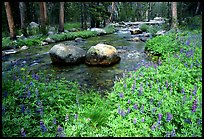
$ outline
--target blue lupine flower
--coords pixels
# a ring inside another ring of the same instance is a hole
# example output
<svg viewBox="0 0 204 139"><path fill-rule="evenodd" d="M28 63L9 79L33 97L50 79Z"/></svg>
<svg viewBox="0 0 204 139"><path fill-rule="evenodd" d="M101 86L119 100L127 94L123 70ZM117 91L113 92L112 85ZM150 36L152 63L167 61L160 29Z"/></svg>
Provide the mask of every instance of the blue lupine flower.
<svg viewBox="0 0 204 139"><path fill-rule="evenodd" d="M197 88L195 84L194 87L194 91L193 92L194 96L196 96Z"/></svg>
<svg viewBox="0 0 204 139"><path fill-rule="evenodd" d="M158 92L160 92L160 87L158 87Z"/></svg>
<svg viewBox="0 0 204 139"><path fill-rule="evenodd" d="M139 108L138 107L136 103L133 105L134 110L135 109Z"/></svg>
<svg viewBox="0 0 204 139"><path fill-rule="evenodd" d="M195 99L192 106L192 112L196 112L197 104L197 99Z"/></svg>
<svg viewBox="0 0 204 139"><path fill-rule="evenodd" d="M130 104L130 100L129 98L127 104Z"/></svg>
<svg viewBox="0 0 204 139"><path fill-rule="evenodd" d="M6 91L5 90L3 95L5 99L6 98L8 97L8 92Z"/></svg>
<svg viewBox="0 0 204 139"><path fill-rule="evenodd" d="M156 125L154 123L151 127L152 130L154 131L156 127Z"/></svg>
<svg viewBox="0 0 204 139"><path fill-rule="evenodd" d="M68 121L69 117L68 118L68 114L66 114L65 119L65 121Z"/></svg>
<svg viewBox="0 0 204 139"><path fill-rule="evenodd" d="M20 134L21 132L21 137L26 137L26 134L24 128L21 128Z"/></svg>
<svg viewBox="0 0 204 139"><path fill-rule="evenodd" d="M158 103L158 107L160 107L162 102L160 100Z"/></svg>
<svg viewBox="0 0 204 139"><path fill-rule="evenodd" d="M144 120L144 116L142 119L142 122L144 122L145 118Z"/></svg>
<svg viewBox="0 0 204 139"><path fill-rule="evenodd" d="M173 129L171 133L171 137L175 137L176 135L176 133L174 129Z"/></svg>
<svg viewBox="0 0 204 139"><path fill-rule="evenodd" d="M133 120L133 124L136 124L137 120L135 117Z"/></svg>
<svg viewBox="0 0 204 139"><path fill-rule="evenodd" d="M163 115L160 113L158 115L158 120L161 121Z"/></svg>
<svg viewBox="0 0 204 139"><path fill-rule="evenodd" d="M184 93L184 89L183 87L181 93L184 94L185 92Z"/></svg>
<svg viewBox="0 0 204 139"><path fill-rule="evenodd" d="M56 118L53 119L53 123L55 126L56 122Z"/></svg>
<svg viewBox="0 0 204 139"><path fill-rule="evenodd" d="M41 119L40 121L40 125L42 132L43 133L47 131L47 130L46 126L45 126L43 121Z"/></svg>
<svg viewBox="0 0 204 139"><path fill-rule="evenodd" d="M33 82L32 81L28 84L31 86L33 86Z"/></svg>
<svg viewBox="0 0 204 139"><path fill-rule="evenodd" d="M152 111L153 115L156 111L156 108L153 108Z"/></svg>
<svg viewBox="0 0 204 139"><path fill-rule="evenodd" d="M143 90L142 83L140 85L140 89L138 90L139 94L137 95L142 95Z"/></svg>
<svg viewBox="0 0 204 139"><path fill-rule="evenodd" d="M128 108L127 113L127 114L131 112L129 111L132 109Z"/></svg>
<svg viewBox="0 0 204 139"><path fill-rule="evenodd" d="M25 111L25 107L23 103L21 106L21 112L24 113Z"/></svg>
<svg viewBox="0 0 204 139"><path fill-rule="evenodd" d="M31 94L29 89L28 92L27 97L30 98Z"/></svg>
<svg viewBox="0 0 204 139"><path fill-rule="evenodd" d="M167 112L167 117L166 121L169 122L172 120L173 116L172 114L168 113Z"/></svg>
<svg viewBox="0 0 204 139"><path fill-rule="evenodd" d="M142 104L141 109L141 113L144 113L144 104Z"/></svg>
<svg viewBox="0 0 204 139"><path fill-rule="evenodd" d="M198 119L197 122L198 125L200 125L202 121L201 119Z"/></svg>
<svg viewBox="0 0 204 139"><path fill-rule="evenodd" d="M122 98L124 97L124 95L121 91L121 93L119 93L119 97Z"/></svg>
<svg viewBox="0 0 204 139"><path fill-rule="evenodd" d="M187 40L186 42L186 46L187 44L189 47L190 43L190 40Z"/></svg>
<svg viewBox="0 0 204 139"><path fill-rule="evenodd" d="M63 129L59 124L57 130L58 131L57 135L60 137L66 137L63 131Z"/></svg>
<svg viewBox="0 0 204 139"><path fill-rule="evenodd" d="M166 88L168 88L168 81L166 81Z"/></svg>
<svg viewBox="0 0 204 139"><path fill-rule="evenodd" d="M121 113L120 113L122 117L124 117L126 113L125 112L124 110L121 110Z"/></svg>
<svg viewBox="0 0 204 139"><path fill-rule="evenodd" d="M126 88L127 87L125 82L124 84L124 88Z"/></svg>
<svg viewBox="0 0 204 139"><path fill-rule="evenodd" d="M74 117L76 119L78 119L78 115L76 113Z"/></svg>
<svg viewBox="0 0 204 139"><path fill-rule="evenodd" d="M35 93L36 91L36 97L38 97L38 90L37 87Z"/></svg>
<svg viewBox="0 0 204 139"><path fill-rule="evenodd" d="M152 104L154 100L152 97L150 100L150 104Z"/></svg>
<svg viewBox="0 0 204 139"><path fill-rule="evenodd" d="M189 124L192 124L191 119L187 118L188 119L184 119L184 123L185 122Z"/></svg>
<svg viewBox="0 0 204 139"><path fill-rule="evenodd" d="M121 111L119 107L118 110L118 114L121 115Z"/></svg>

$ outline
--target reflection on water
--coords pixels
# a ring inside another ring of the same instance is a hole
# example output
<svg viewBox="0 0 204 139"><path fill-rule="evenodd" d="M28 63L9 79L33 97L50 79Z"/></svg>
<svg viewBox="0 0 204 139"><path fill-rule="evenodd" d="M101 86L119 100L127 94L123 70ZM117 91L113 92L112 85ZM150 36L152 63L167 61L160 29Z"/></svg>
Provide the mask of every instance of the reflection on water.
<svg viewBox="0 0 204 139"><path fill-rule="evenodd" d="M87 85L87 87L92 87L99 91L110 89L113 85L114 80L116 75L120 77L124 70L135 70L131 67L136 67L141 62L149 61L144 53L144 42L134 42L126 41L131 37L130 33L118 33L108 35L89 38L84 41L78 42L73 41L69 41L59 42L62 43L69 44L77 46L82 48L87 51L90 47L95 45L99 43L103 43L111 45L115 47L119 52L121 59L119 63L109 67L100 67L88 66L84 64L69 66L70 65L59 66L53 65L49 56L48 52L54 44L47 46L43 46L33 47L15 54L5 56L2 60L2 71L6 71L12 68L12 63L16 62L20 65L28 65L30 69L36 72L46 70L49 74L49 71L54 70L55 77L63 77L71 81L78 81L80 85Z"/></svg>

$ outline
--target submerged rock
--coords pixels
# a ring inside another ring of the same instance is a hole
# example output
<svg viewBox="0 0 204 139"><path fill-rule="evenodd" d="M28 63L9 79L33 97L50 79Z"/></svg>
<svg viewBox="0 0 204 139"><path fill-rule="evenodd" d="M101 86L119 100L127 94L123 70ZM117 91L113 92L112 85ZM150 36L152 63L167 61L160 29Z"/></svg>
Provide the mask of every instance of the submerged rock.
<svg viewBox="0 0 204 139"><path fill-rule="evenodd" d="M117 52L116 48L110 45L100 43L95 46L92 46L87 52L85 60L85 63L89 65L105 65L105 66L114 64L120 61L121 58L119 56Z"/></svg>
<svg viewBox="0 0 204 139"><path fill-rule="evenodd" d="M63 44L59 44L55 45L51 48L49 52L52 62L52 63L59 64L75 64L84 62L85 58L85 54L86 54L85 50L82 49L78 47L74 46L70 46Z"/></svg>
<svg viewBox="0 0 204 139"><path fill-rule="evenodd" d="M130 30L131 34L132 35L139 34L143 33L141 32L143 31L138 28L134 29L132 29Z"/></svg>

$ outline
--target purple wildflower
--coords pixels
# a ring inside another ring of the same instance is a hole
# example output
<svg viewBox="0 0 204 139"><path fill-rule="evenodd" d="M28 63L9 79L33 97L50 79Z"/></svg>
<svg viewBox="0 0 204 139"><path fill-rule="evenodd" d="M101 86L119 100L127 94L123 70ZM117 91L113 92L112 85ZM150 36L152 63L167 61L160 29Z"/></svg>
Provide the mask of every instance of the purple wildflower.
<svg viewBox="0 0 204 139"><path fill-rule="evenodd" d="M176 135L176 133L174 129L173 129L171 133L171 137L175 137Z"/></svg>
<svg viewBox="0 0 204 139"><path fill-rule="evenodd" d="M185 92L184 93L184 89L183 87L181 93L184 94Z"/></svg>
<svg viewBox="0 0 204 139"><path fill-rule="evenodd" d="M6 90L3 95L5 99L6 98L8 97L8 92Z"/></svg>
<svg viewBox="0 0 204 139"><path fill-rule="evenodd" d="M74 117L76 120L78 119L78 115L76 113Z"/></svg>
<svg viewBox="0 0 204 139"><path fill-rule="evenodd" d="M161 121L163 115L159 113L158 116L158 120Z"/></svg>
<svg viewBox="0 0 204 139"><path fill-rule="evenodd" d="M142 95L143 90L142 83L140 84L140 88L139 91L138 89L139 93L138 95Z"/></svg>
<svg viewBox="0 0 204 139"><path fill-rule="evenodd" d="M169 84L168 86L168 81L166 81L166 88L168 88Z"/></svg>
<svg viewBox="0 0 204 139"><path fill-rule="evenodd" d="M153 108L152 111L153 115L156 111L156 108Z"/></svg>
<svg viewBox="0 0 204 139"><path fill-rule="evenodd" d="M32 81L28 84L31 86L33 86L33 82Z"/></svg>
<svg viewBox="0 0 204 139"><path fill-rule="evenodd" d="M192 95L190 95L190 100L192 100Z"/></svg>
<svg viewBox="0 0 204 139"><path fill-rule="evenodd" d="M197 88L195 84L194 87L194 91L193 92L194 96L196 96Z"/></svg>
<svg viewBox="0 0 204 139"><path fill-rule="evenodd" d="M125 90L127 86L125 82L124 85Z"/></svg>
<svg viewBox="0 0 204 139"><path fill-rule="evenodd" d="M150 100L150 105L153 103L154 99L152 97Z"/></svg>
<svg viewBox="0 0 204 139"><path fill-rule="evenodd" d="M134 110L135 109L139 108L138 107L136 103L133 105Z"/></svg>
<svg viewBox="0 0 204 139"><path fill-rule="evenodd" d="M160 94L160 87L158 87L158 91Z"/></svg>
<svg viewBox="0 0 204 139"><path fill-rule="evenodd" d="M121 111L119 107L118 110L118 114L121 115Z"/></svg>
<svg viewBox="0 0 204 139"><path fill-rule="evenodd" d="M197 122L198 125L200 125L202 121L201 119L198 119Z"/></svg>
<svg viewBox="0 0 204 139"><path fill-rule="evenodd" d="M53 119L53 123L55 126L56 122L56 118Z"/></svg>
<svg viewBox="0 0 204 139"><path fill-rule="evenodd" d="M160 100L158 103L158 107L160 107L162 102Z"/></svg>
<svg viewBox="0 0 204 139"><path fill-rule="evenodd" d="M125 115L125 111L123 110L121 110L121 113L120 113L123 118Z"/></svg>
<svg viewBox="0 0 204 139"><path fill-rule="evenodd" d="M156 127L156 125L154 123L151 127L152 130L154 131Z"/></svg>
<svg viewBox="0 0 204 139"><path fill-rule="evenodd" d="M197 104L197 99L195 99L192 106L192 112L196 112Z"/></svg>
<svg viewBox="0 0 204 139"><path fill-rule="evenodd" d="M65 119L65 121L68 121L69 117L68 118L68 114L66 114Z"/></svg>
<svg viewBox="0 0 204 139"><path fill-rule="evenodd" d="M167 112L167 117L166 121L169 122L172 120L173 116L172 114L168 113Z"/></svg>
<svg viewBox="0 0 204 139"><path fill-rule="evenodd" d="M124 97L124 94L123 93L119 93L119 97L122 98Z"/></svg>
<svg viewBox="0 0 204 139"><path fill-rule="evenodd" d="M187 40L186 42L186 46L187 44L189 47L190 43L190 40Z"/></svg>
<svg viewBox="0 0 204 139"><path fill-rule="evenodd" d="M141 109L141 113L144 113L144 104L142 104Z"/></svg>
<svg viewBox="0 0 204 139"><path fill-rule="evenodd" d="M21 106L21 112L24 113L25 111L25 105L23 103Z"/></svg>
<svg viewBox="0 0 204 139"><path fill-rule="evenodd" d="M188 119L184 119L184 123L185 122L189 124L192 124L191 119L187 118Z"/></svg>
<svg viewBox="0 0 204 139"><path fill-rule="evenodd" d="M26 134L24 128L21 128L20 135L21 133L21 137L26 137Z"/></svg>
<svg viewBox="0 0 204 139"><path fill-rule="evenodd" d="M57 135L60 137L66 137L63 131L63 129L59 124L57 130L58 131Z"/></svg>
<svg viewBox="0 0 204 139"><path fill-rule="evenodd" d="M135 117L133 120L133 124L136 124L137 120Z"/></svg>
<svg viewBox="0 0 204 139"><path fill-rule="evenodd" d="M128 108L127 113L127 114L131 112L129 111L132 109Z"/></svg>
<svg viewBox="0 0 204 139"><path fill-rule="evenodd" d="M42 132L43 133L47 131L47 130L46 126L45 126L43 121L41 119L40 121L40 125Z"/></svg>
<svg viewBox="0 0 204 139"><path fill-rule="evenodd" d="M144 120L144 116L142 119L142 122L144 122L145 118Z"/></svg>
<svg viewBox="0 0 204 139"><path fill-rule="evenodd" d="M130 104L131 101L130 100L129 98L127 103Z"/></svg>
<svg viewBox="0 0 204 139"><path fill-rule="evenodd" d="M29 99L31 95L30 90L28 90L27 96Z"/></svg>

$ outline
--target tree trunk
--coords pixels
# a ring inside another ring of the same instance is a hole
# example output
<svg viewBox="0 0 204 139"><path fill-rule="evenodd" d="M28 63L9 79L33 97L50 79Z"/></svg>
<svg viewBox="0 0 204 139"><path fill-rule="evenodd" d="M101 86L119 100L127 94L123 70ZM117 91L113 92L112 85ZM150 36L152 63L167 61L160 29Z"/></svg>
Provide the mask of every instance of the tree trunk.
<svg viewBox="0 0 204 139"><path fill-rule="evenodd" d="M19 6L21 21L21 29L24 36L27 37L27 32L25 23L25 19L26 15L25 14L25 10L26 6L24 2L19 2Z"/></svg>
<svg viewBox="0 0 204 139"><path fill-rule="evenodd" d="M64 2L60 2L60 7L59 20L59 32L64 32Z"/></svg>
<svg viewBox="0 0 204 139"><path fill-rule="evenodd" d="M111 14L109 18L108 23L112 23L113 21L113 16L115 15L113 15L115 11L115 2L112 2L112 3L111 7L112 5L111 10Z"/></svg>
<svg viewBox="0 0 204 139"><path fill-rule="evenodd" d="M84 12L84 29L87 29L87 7L85 2L83 2Z"/></svg>
<svg viewBox="0 0 204 139"><path fill-rule="evenodd" d="M45 19L44 6L43 2L39 2L40 8L40 21L41 29L40 29L42 34L45 35L46 35L46 30L45 23Z"/></svg>
<svg viewBox="0 0 204 139"><path fill-rule="evenodd" d="M10 35L10 39L12 40L16 40L15 28L14 21L12 14L11 7L9 2L4 2L6 11L7 19L9 27Z"/></svg>
<svg viewBox="0 0 204 139"><path fill-rule="evenodd" d="M177 2L172 2L172 26L173 28L177 28Z"/></svg>
<svg viewBox="0 0 204 139"><path fill-rule="evenodd" d="M45 24L48 25L48 20L47 13L47 9L46 2L43 2L43 8L44 12Z"/></svg>
<svg viewBox="0 0 204 139"><path fill-rule="evenodd" d="M196 10L195 15L197 15L200 7L200 1L199 3L198 1Z"/></svg>
<svg viewBox="0 0 204 139"><path fill-rule="evenodd" d="M83 15L84 11L83 5L84 6L82 2L80 4L81 16L81 27L83 30L84 26L83 27L84 24L84 13Z"/></svg>

